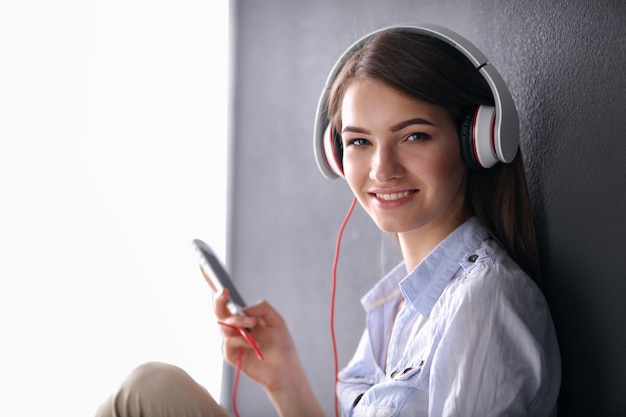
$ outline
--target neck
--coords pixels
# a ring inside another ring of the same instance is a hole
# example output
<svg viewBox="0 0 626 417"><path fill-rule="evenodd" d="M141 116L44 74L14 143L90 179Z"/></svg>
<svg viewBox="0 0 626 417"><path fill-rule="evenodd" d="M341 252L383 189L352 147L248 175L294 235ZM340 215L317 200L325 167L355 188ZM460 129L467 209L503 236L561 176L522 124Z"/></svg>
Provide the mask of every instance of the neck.
<svg viewBox="0 0 626 417"><path fill-rule="evenodd" d="M459 226L469 219L472 215L471 211L464 211L457 216L442 222L436 222L408 232L398 233L398 239L405 264L407 269L407 273L412 271L435 247Z"/></svg>

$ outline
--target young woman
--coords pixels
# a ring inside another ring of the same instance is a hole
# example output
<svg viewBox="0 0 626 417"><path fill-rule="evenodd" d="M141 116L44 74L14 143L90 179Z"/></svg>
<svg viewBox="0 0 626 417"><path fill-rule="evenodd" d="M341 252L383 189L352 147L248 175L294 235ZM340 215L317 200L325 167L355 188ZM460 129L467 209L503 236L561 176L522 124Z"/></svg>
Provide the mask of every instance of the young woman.
<svg viewBox="0 0 626 417"><path fill-rule="evenodd" d="M320 102L334 132L332 157L338 164L337 175L344 176L359 203L382 231L395 234L404 259L361 299L367 314L366 328L354 357L339 374L337 392L343 416L549 416L555 410L560 382L560 356L549 309L539 287L539 262L521 153L486 170L484 158L474 152L471 131L478 109L494 107L494 93L486 78L465 55L439 36L407 28L395 28L374 33L342 57L325 98ZM223 323L225 360L234 365L240 363L243 371L264 388L281 416L324 416L323 410L314 395L283 318L265 301L246 309L247 317L231 315L225 305L229 295L225 290L215 298L215 314ZM147 410L173 416L223 416L228 414L181 370L168 364L142 365L100 409L98 416L152 415ZM265 358L262 362L235 328L250 327Z"/></svg>

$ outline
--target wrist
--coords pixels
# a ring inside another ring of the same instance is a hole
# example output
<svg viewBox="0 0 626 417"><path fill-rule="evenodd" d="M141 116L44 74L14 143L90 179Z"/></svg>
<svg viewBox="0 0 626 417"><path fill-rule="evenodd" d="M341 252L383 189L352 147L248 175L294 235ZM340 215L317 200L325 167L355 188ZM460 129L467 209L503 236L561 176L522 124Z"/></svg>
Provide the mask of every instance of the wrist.
<svg viewBox="0 0 626 417"><path fill-rule="evenodd" d="M292 368L290 373L290 377L283 380L278 383L273 387L267 387L266 391L270 399L278 411L281 417L290 417L295 415L303 417L325 417L325 414L315 396L309 381L301 367L297 367L297 372Z"/></svg>

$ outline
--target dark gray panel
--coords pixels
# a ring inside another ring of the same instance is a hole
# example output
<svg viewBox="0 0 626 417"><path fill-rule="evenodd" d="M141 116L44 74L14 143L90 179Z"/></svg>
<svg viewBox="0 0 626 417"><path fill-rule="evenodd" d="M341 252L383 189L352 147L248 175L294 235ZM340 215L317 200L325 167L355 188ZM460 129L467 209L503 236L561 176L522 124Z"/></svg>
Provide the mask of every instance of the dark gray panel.
<svg viewBox="0 0 626 417"><path fill-rule="evenodd" d="M303 361L328 415L333 415L333 364L329 325L332 264L336 235L352 198L345 182L324 180L316 168L312 150L313 117L321 87L335 59L356 38L376 28L393 23L436 23L449 27L470 39L490 58L510 87L520 114L522 140L538 228L547 289L562 349L564 369L560 408L565 416L626 415L626 387L622 380L626 372L626 273L621 261L626 233L625 175L626 143L621 125L626 115L626 8L621 1L507 1L485 0L366 1L354 0L269 1L243 0L233 2L235 62L232 122L232 165L229 238L229 265L246 301L267 298L285 317L295 337ZM359 338L364 318L358 299L397 258L393 240L381 234L358 207L345 232L339 268L336 327L341 365L348 360ZM276 416L263 391L243 377L239 393L239 410L243 416Z"/></svg>

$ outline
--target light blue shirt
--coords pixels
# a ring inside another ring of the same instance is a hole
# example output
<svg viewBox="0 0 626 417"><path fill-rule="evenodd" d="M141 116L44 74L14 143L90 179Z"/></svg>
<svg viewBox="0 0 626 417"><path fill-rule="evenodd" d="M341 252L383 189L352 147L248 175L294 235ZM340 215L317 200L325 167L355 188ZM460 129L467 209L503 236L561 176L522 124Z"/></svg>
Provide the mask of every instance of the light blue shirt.
<svg viewBox="0 0 626 417"><path fill-rule="evenodd" d="M544 296L534 283L489 236L476 217L472 218L459 227L447 237L407 276L404 262L398 265L375 285L361 300L367 314L366 328L353 358L340 373L337 391L343 416L401 417L436 416L480 417L501 416L549 416L555 410L560 384L560 356L552 319Z"/></svg>

